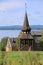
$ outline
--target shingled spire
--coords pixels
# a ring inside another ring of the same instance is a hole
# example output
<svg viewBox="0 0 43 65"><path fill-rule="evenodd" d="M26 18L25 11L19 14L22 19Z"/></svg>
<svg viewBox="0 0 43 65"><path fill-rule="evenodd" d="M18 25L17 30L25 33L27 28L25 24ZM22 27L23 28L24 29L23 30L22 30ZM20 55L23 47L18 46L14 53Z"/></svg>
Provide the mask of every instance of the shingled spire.
<svg viewBox="0 0 43 65"><path fill-rule="evenodd" d="M27 13L27 11L26 7L27 9L26 4L25 2L25 14L24 21L21 32L19 35L20 41L20 49L23 50L28 50L31 45L32 48L33 44L33 35L32 37L30 30L31 32L31 29L29 25Z"/></svg>
<svg viewBox="0 0 43 65"><path fill-rule="evenodd" d="M22 31L26 31L30 32L31 29L29 25L27 14L27 12L25 12L24 23L22 27Z"/></svg>

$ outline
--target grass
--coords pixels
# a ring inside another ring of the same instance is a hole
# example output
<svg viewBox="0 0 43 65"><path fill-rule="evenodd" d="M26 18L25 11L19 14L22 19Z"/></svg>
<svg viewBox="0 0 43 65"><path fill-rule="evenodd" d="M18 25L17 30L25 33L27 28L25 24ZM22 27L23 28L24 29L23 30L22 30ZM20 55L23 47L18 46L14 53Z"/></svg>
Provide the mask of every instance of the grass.
<svg viewBox="0 0 43 65"><path fill-rule="evenodd" d="M38 62L40 62L43 65L43 52L42 51L38 52L36 51L34 52L34 51L12 51L12 52L9 52L5 54L5 56L3 62L4 62L4 65L31 65L31 62L32 62L32 65L34 62L36 62L36 64L38 64L39 65ZM1 53L1 52L0 53ZM0 55L1 55L1 54Z"/></svg>

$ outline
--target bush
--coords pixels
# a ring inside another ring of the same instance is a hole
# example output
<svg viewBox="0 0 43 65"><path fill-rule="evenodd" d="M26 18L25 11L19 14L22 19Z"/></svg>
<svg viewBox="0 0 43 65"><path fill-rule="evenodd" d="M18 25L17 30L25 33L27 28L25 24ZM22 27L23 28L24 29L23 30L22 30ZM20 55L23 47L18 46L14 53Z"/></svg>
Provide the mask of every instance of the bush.
<svg viewBox="0 0 43 65"><path fill-rule="evenodd" d="M5 49L7 42L8 37L5 37L1 39L0 45L0 49L1 51L5 51Z"/></svg>

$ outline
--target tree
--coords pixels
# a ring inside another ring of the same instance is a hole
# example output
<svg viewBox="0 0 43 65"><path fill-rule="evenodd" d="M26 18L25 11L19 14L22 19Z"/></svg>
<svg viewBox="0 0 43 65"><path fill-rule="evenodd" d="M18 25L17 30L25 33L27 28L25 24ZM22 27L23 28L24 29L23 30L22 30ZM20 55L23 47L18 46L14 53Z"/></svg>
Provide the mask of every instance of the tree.
<svg viewBox="0 0 43 65"><path fill-rule="evenodd" d="M8 37L5 37L1 39L0 45L0 49L1 51L5 51L5 48L7 43Z"/></svg>
<svg viewBox="0 0 43 65"><path fill-rule="evenodd" d="M43 28L41 31L41 35L42 35L39 39L40 42L43 42Z"/></svg>
<svg viewBox="0 0 43 65"><path fill-rule="evenodd" d="M41 50L43 50L43 28L41 31L41 37L39 38L40 46Z"/></svg>
<svg viewBox="0 0 43 65"><path fill-rule="evenodd" d="M20 49L20 38L18 38L20 37L16 38L16 44L19 51Z"/></svg>

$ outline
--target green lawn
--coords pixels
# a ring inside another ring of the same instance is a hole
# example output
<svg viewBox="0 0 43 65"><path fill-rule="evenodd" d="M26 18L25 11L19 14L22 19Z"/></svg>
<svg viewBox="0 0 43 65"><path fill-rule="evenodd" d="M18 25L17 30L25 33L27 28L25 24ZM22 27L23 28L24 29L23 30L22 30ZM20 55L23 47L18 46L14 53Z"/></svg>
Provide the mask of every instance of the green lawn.
<svg viewBox="0 0 43 65"><path fill-rule="evenodd" d="M33 64L34 65L35 62L35 65L39 65L39 62L43 65L43 52L42 51L38 52L36 51L36 52L33 52L31 51L30 53L29 51L12 51L12 52L5 53L5 56L4 57L2 57L4 60L3 60L3 63L4 65L32 65ZM1 59L1 52L0 52L0 59ZM31 63L33 63L31 64ZM1 62L1 61L0 61Z"/></svg>

